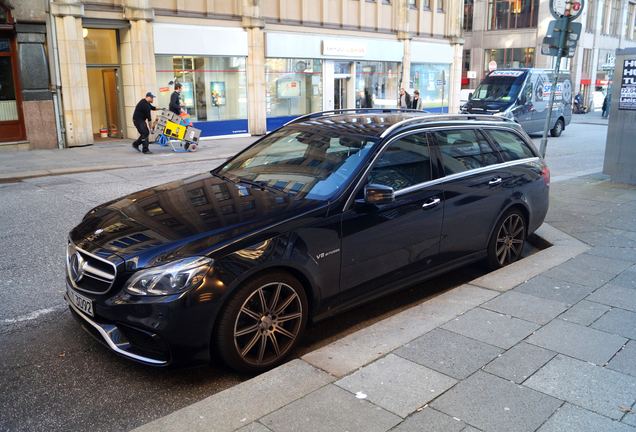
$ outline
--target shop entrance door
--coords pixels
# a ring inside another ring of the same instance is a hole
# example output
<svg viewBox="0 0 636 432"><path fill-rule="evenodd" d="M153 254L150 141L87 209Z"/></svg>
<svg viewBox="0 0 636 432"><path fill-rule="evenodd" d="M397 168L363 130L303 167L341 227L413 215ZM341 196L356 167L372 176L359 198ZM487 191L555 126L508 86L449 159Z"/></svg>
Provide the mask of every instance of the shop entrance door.
<svg viewBox="0 0 636 432"><path fill-rule="evenodd" d="M347 94L348 78L335 78L334 85L334 109L338 110L339 109L347 109Z"/></svg>
<svg viewBox="0 0 636 432"><path fill-rule="evenodd" d="M95 138L122 138L125 127L121 90L121 86L118 33L116 29L84 28L84 41L87 65L87 73L93 133ZM143 94L137 96L140 100Z"/></svg>
<svg viewBox="0 0 636 432"><path fill-rule="evenodd" d="M21 96L17 63L17 58L15 38L15 34L13 30L13 22L9 11L4 9L0 3L0 142L15 141L23 140L26 138L21 103Z"/></svg>

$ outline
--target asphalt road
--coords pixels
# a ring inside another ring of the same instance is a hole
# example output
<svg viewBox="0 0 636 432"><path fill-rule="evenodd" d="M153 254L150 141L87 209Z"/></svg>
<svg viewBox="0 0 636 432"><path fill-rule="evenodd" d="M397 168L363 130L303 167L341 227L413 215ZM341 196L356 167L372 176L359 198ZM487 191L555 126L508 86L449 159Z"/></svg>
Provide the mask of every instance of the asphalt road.
<svg viewBox="0 0 636 432"><path fill-rule="evenodd" d="M236 374L219 365L186 369L160 370L134 364L116 357L82 331L66 309L62 298L64 290L64 251L67 233L91 207L102 202L133 191L208 170L215 166L214 161L189 164L38 178L18 183L0 185L0 275L0 431L45 431L72 430L111 431L128 430L236 384L249 377ZM297 353L307 352L405 308L476 277L484 270L479 266L471 266L362 307L310 329ZM547 158L555 181L602 170L606 126L576 124L567 129L562 138L549 140Z"/></svg>

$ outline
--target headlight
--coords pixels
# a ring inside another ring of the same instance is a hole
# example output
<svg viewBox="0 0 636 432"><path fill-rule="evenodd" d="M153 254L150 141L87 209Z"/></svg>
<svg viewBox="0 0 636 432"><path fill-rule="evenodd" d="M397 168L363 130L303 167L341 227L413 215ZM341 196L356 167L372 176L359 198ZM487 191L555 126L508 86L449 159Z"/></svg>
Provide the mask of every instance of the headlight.
<svg viewBox="0 0 636 432"><path fill-rule="evenodd" d="M494 114L494 116L502 117L505 118L510 119L514 119L514 116L511 111L507 110L505 111L499 112Z"/></svg>
<svg viewBox="0 0 636 432"><path fill-rule="evenodd" d="M199 287L203 282L208 271L212 268L213 260L205 257L189 257L191 258L180 259L164 265L140 271L133 275L126 284L125 289L129 293L137 295L149 295L154 296L174 294Z"/></svg>

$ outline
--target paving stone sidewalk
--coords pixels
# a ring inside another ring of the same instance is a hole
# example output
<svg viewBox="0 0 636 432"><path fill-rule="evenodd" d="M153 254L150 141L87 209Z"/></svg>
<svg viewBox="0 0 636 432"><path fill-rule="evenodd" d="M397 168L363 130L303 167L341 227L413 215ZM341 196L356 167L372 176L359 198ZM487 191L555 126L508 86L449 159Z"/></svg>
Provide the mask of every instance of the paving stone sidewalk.
<svg viewBox="0 0 636 432"><path fill-rule="evenodd" d="M0 151L0 182L13 182L28 178L75 173L101 171L114 169L164 165L226 158L232 156L260 137L240 137L236 138L208 139L202 140L196 152L174 152L168 147L162 147L156 144L149 145L153 154L144 155L134 150L131 146L132 140L118 140L103 142L87 146L62 149L22 151Z"/></svg>
<svg viewBox="0 0 636 432"><path fill-rule="evenodd" d="M328 431L486 431L592 432L607 431L636 432L636 187L614 184L601 176L591 176L553 184L547 223L537 233L555 245L517 263L446 292L271 371L141 427L137 431L239 431L243 432Z"/></svg>

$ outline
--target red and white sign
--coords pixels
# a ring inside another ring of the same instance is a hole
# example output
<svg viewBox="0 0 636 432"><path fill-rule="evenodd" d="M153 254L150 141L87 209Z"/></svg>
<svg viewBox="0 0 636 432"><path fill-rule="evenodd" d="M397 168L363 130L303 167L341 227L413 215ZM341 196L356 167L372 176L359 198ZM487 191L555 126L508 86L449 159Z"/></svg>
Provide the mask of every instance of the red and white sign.
<svg viewBox="0 0 636 432"><path fill-rule="evenodd" d="M488 64L488 68L490 72L491 72L497 69L497 62L493 60L491 60Z"/></svg>

